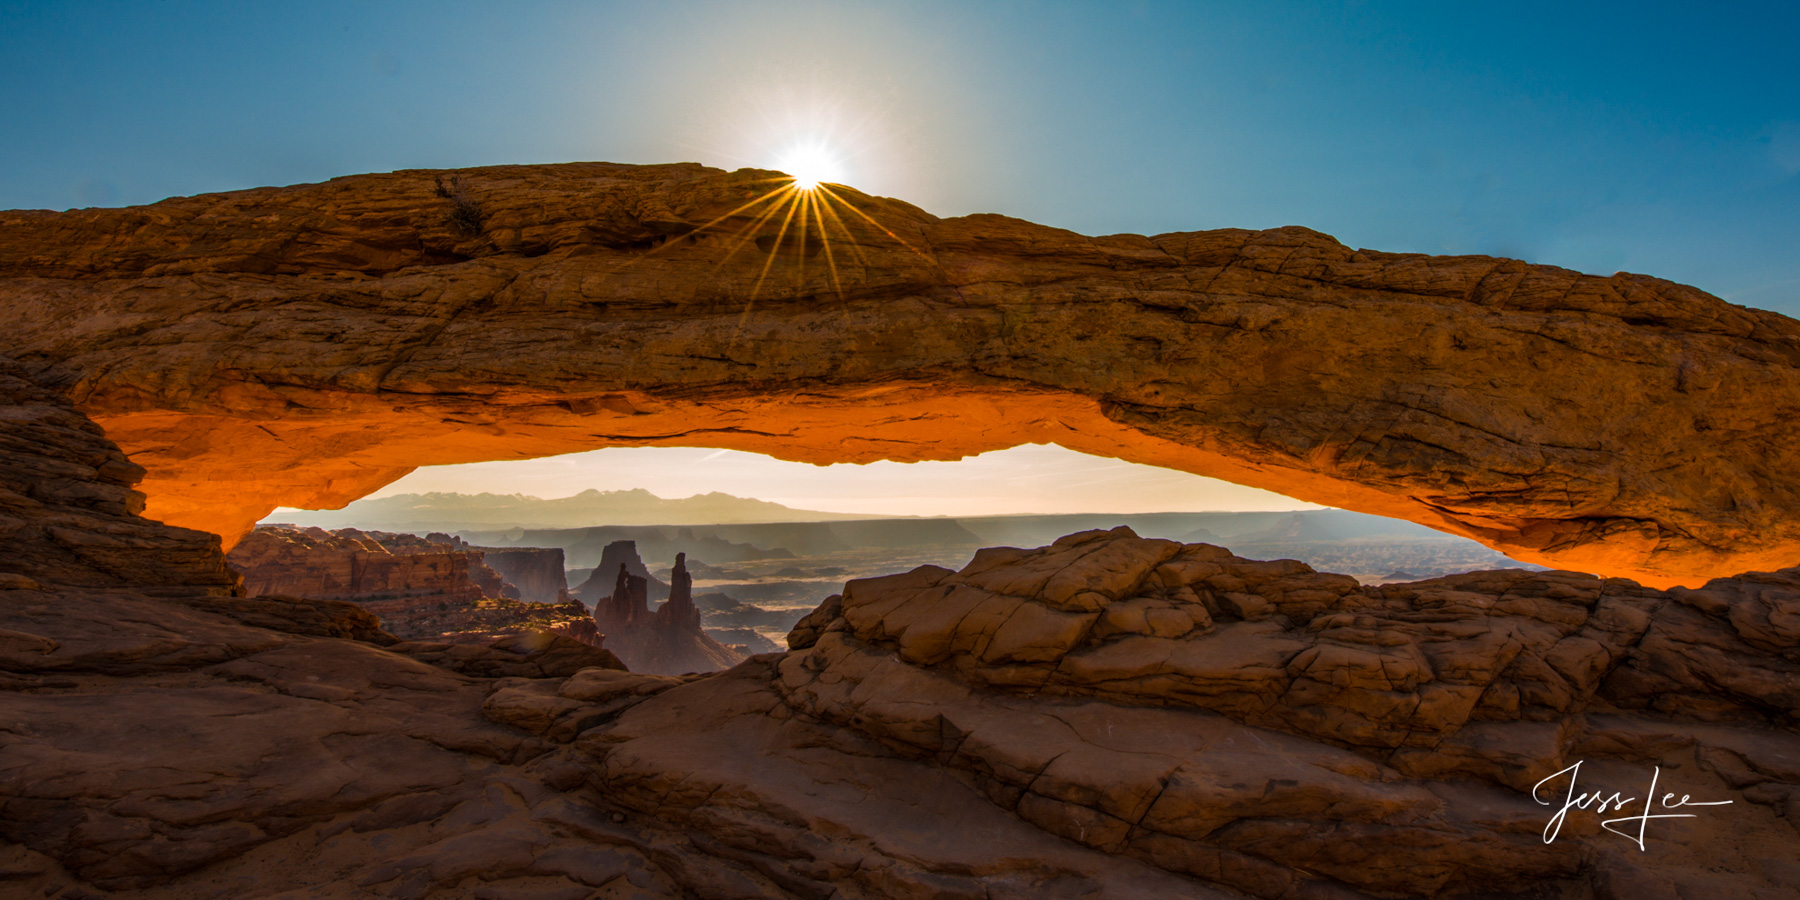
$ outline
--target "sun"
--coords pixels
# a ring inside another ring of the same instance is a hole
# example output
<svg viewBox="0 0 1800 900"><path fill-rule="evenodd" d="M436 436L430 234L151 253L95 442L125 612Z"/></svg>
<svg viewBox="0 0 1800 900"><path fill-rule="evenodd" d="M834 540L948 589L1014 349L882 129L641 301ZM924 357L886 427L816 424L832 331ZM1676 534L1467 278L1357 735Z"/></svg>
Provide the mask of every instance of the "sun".
<svg viewBox="0 0 1800 900"><path fill-rule="evenodd" d="M794 177L794 188L805 191L811 191L823 184L841 183L845 176L844 166L838 154L822 141L798 141L781 155L776 167Z"/></svg>
<svg viewBox="0 0 1800 900"><path fill-rule="evenodd" d="M797 290L807 288L809 265L814 279L823 272L829 280L829 288L842 301L846 277L857 277L868 263L863 251L873 243L882 243L881 237L923 259L927 255L864 207L870 199L845 185L852 172L836 143L819 137L820 130L794 129L786 133L810 136L789 141L784 150L761 155L753 165L759 169L771 165L786 176L758 176L751 184L762 184L763 191L746 191L743 203L694 228L690 236L717 228L728 237L714 265L722 266L752 247L765 253L748 292L743 315L747 316L771 274L790 269ZM649 251L646 258L674 247L686 247L695 242L664 242ZM812 290L820 292L824 284L815 284Z"/></svg>

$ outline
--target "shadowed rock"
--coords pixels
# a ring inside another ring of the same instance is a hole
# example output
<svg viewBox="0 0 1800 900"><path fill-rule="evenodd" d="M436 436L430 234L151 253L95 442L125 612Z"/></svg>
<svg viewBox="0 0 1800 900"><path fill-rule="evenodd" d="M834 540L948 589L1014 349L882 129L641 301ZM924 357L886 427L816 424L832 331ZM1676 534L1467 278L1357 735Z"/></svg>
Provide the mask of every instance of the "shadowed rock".
<svg viewBox="0 0 1800 900"><path fill-rule="evenodd" d="M484 562L508 582L517 587L520 599L530 602L560 602L561 593L568 588L562 548L503 548L481 547Z"/></svg>
<svg viewBox="0 0 1800 900"><path fill-rule="evenodd" d="M789 653L756 657L720 674L674 677L611 670L604 652L556 635L520 635L493 647L394 643L349 603L239 597L212 540L131 514L129 469L104 465L117 452L54 394L32 394L21 378L9 420L33 423L0 452L1 538L0 661L0 892L8 896L208 900L242 897L727 897L1057 900L1514 896L1789 898L1800 876L1791 854L1800 821L1800 577L1790 569L1666 592L1569 573L1489 572L1372 588L1289 561L1253 562L1214 546L1141 540L1127 530L1079 533L1037 550L987 549L959 573L931 567L852 583L801 622ZM1551 809L1529 799L1535 780L1579 759L1584 787L1642 794L1651 766L1661 766L1664 788L1718 802L1691 820L1652 822L1645 853L1580 810L1553 844L1540 837ZM127 537L96 555L87 533Z"/></svg>
<svg viewBox="0 0 1800 900"><path fill-rule="evenodd" d="M1751 575L1669 593L1568 572L1493 571L1373 588L1290 561L1249 561L1215 546L1140 539L1124 528L1071 535L1044 549L985 549L959 573L933 567L849 583L796 628L788 655L758 658L710 681L639 687L657 692L599 725L585 715L620 708L614 692L598 704L510 701L545 716L531 731L573 744L598 762L590 783L622 804L746 849L745 832L797 849L809 832L891 834L859 820L848 796L786 787L803 773L864 789L859 798L904 824L901 796L870 788L908 762L906 805L928 806L955 793L930 779L947 775L972 785L993 808L1083 846L1260 897L1487 896L1501 883L1512 896L1782 896L1800 870L1775 860L1800 828L1800 570ZM1580 761L1584 790L1604 787L1642 796L1653 766L1697 800L1729 801L1663 832L1648 855L1583 811L1550 843L1544 828L1569 783L1555 774Z"/></svg>
<svg viewBox="0 0 1800 900"><path fill-rule="evenodd" d="M610 542L603 548L600 561L582 584L572 589L572 593L597 606L599 602L617 593L620 568L645 581L646 602L652 595L659 601L666 600L668 587L650 573L638 553L635 540L619 540Z"/></svg>
<svg viewBox="0 0 1800 900"><path fill-rule="evenodd" d="M685 568L685 554L676 554L669 599L653 612L647 606L647 579L631 573L632 563L642 566L629 542L618 542L625 545L619 553L629 553L629 561L620 561L613 594L596 602L592 617L606 644L634 672L674 675L696 672L712 672L741 662L745 656L709 637L701 627L701 616L692 598L692 579Z"/></svg>

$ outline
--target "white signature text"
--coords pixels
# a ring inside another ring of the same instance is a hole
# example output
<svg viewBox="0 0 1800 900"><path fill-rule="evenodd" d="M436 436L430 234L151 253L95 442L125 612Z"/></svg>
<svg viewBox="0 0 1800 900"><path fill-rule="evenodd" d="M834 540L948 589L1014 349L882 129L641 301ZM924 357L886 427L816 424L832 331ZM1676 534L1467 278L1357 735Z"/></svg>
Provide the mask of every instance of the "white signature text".
<svg viewBox="0 0 1800 900"><path fill-rule="evenodd" d="M1577 780L1582 762L1577 763L1541 780L1532 788L1532 799L1541 805L1550 806L1555 804L1555 798L1540 796L1545 785L1564 775L1568 775L1568 788L1560 808L1549 820L1543 834L1544 844L1552 843L1560 832L1570 809L1590 810L1597 814L1625 811L1627 807L1638 802L1637 797L1627 797L1616 791L1608 793L1603 790L1578 793ZM1696 818L1696 813L1654 813L1653 809L1671 810L1688 807L1729 805L1733 800L1705 802L1691 800L1689 795L1681 794L1678 800L1673 792L1665 792L1659 800L1655 797L1661 768L1654 766L1648 790L1642 804L1643 814L1623 816L1600 821L1602 828L1632 840L1643 852L1648 822L1654 819ZM1631 830L1631 823L1636 823L1635 831Z"/></svg>

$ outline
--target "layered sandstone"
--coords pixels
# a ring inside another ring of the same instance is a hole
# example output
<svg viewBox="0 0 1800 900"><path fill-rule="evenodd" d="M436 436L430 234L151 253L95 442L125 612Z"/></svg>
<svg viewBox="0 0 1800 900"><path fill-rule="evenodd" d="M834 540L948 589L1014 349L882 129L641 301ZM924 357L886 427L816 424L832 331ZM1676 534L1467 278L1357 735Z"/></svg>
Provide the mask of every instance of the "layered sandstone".
<svg viewBox="0 0 1800 900"><path fill-rule="evenodd" d="M352 602L379 617L386 631L407 640L489 644L498 638L534 630L559 632L597 648L601 639L584 606L560 590L551 604L516 600L521 592L485 563L486 551L400 534L343 529L335 531L278 525L258 527L226 557L242 575L249 592Z"/></svg>
<svg viewBox="0 0 1800 900"><path fill-rule="evenodd" d="M518 591L518 599L530 602L558 602L568 588L563 548L504 548L482 547L483 561Z"/></svg>
<svg viewBox="0 0 1800 900"><path fill-rule="evenodd" d="M170 527L138 517L145 499L134 487L145 470L128 460L100 429L60 397L30 380L13 361L0 354L0 546L0 589L32 590L42 583L103 587L124 586L175 596L242 594L240 578L224 564L216 537L206 532Z"/></svg>
<svg viewBox="0 0 1800 900"><path fill-rule="evenodd" d="M943 220L903 203L833 187L830 216L772 214L756 197L785 183L776 173L677 166L570 165L479 168L454 174L463 198L483 210L479 234L453 224L440 173L412 171L171 200L143 208L0 213L0 320L14 356L85 409L144 468L151 516L237 539L274 506L338 506L421 465L543 455L619 445L714 445L815 462L944 459L1035 441L1218 477L1324 504L1408 519L1479 540L1518 559L1669 585L1800 561L1800 438L1782 424L1800 414L1800 324L1645 275L1599 277L1511 260L1358 251L1305 228L1088 237L989 214Z"/></svg>
<svg viewBox="0 0 1800 900"><path fill-rule="evenodd" d="M7 896L205 900L245 897L710 898L1329 898L1434 896L1789 898L1800 883L1800 570L1754 574L1671 592L1568 573L1491 572L1374 588L1290 562L1243 560L1218 547L1141 540L1126 531L1075 534L1043 549L988 549L958 573L935 568L852 582L795 628L792 652L755 657L723 673L670 678L593 666L596 651L558 635L515 636L494 647L393 642L359 607L336 601L240 596L212 540L133 515L129 467L65 402L14 379L0 461L7 526L0 538L0 776L0 892ZM1542 839L1552 808L1530 800L1534 780L1580 760L1582 785L1640 796L1655 765L1664 787L1708 803L1691 820L1650 821L1644 851L1578 809L1550 844ZM678 596L670 619L694 618Z"/></svg>
<svg viewBox="0 0 1800 900"><path fill-rule="evenodd" d="M503 548L476 546L458 536L431 531L425 537L425 541L459 549L480 551L482 562L502 581L501 592L507 597L535 602L562 602L562 595L568 588L562 548L511 547Z"/></svg>
<svg viewBox="0 0 1800 900"><path fill-rule="evenodd" d="M141 471L65 400L30 383L0 358L0 363L0 666L0 896L174 898L267 896L289 890L350 896L360 878L393 896L401 875L380 875L401 854L421 852L466 873L498 871L491 842L485 854L441 842L428 823L444 819L452 836L525 826L548 854L519 874L528 887L638 878L672 885L641 850L606 851L532 816L585 816L526 766L547 749L541 741L483 720L479 710L495 674L561 678L605 663L611 655L554 635L519 636L499 647L407 647L380 630L373 616L350 602L246 595L213 536L143 519L133 485ZM536 804L532 815L492 806L489 799L509 791ZM401 866L409 877L431 868Z"/></svg>
<svg viewBox="0 0 1800 900"><path fill-rule="evenodd" d="M279 593L335 599L370 599L378 597L439 596L446 600L469 601L485 596L473 573L481 564L480 554L423 542L414 546L389 547L401 536L346 528L334 532L316 528L277 525L259 527L227 555L227 561L244 574L247 589L254 593Z"/></svg>
<svg viewBox="0 0 1800 900"><path fill-rule="evenodd" d="M700 612L692 598L692 579L685 567L685 554L676 554L668 600L652 612L647 605L648 579L631 573L633 560L642 566L629 542L619 542L606 548L610 551L624 543L631 557L619 563L613 593L595 603L592 619L607 645L632 672L673 675L711 672L738 664L746 655L720 643L702 630Z"/></svg>
<svg viewBox="0 0 1800 900"><path fill-rule="evenodd" d="M901 831L921 807L948 810L978 794L989 808L1085 847L1256 897L1487 896L1500 884L1510 896L1782 896L1800 886L1789 852L1800 831L1800 570L1752 575L1668 593L1567 572L1496 571L1372 588L1289 561L1247 561L1217 547L1140 539L1121 529L1072 535L1047 548L986 550L959 573L933 567L849 584L796 630L791 654L760 658L707 682L672 686L609 675L605 692L572 678L547 706L519 685L489 698L489 716L520 725L524 707L547 715L527 728L574 745L599 763L589 783L629 809L685 825L737 851L790 860L781 872L821 894L840 886L851 857L807 841L807 833L875 834L867 817L890 816ZM1547 825L1570 787L1557 773L1580 761L1583 791L1604 787L1641 797L1655 766L1666 788L1726 806L1689 807L1695 818L1652 821L1647 853L1581 810L1547 843ZM617 710L622 687L659 693L572 737L565 726L596 709ZM825 772L868 793L793 795L784 785ZM954 853L937 846L938 885L955 884ZM904 791L869 789L885 779L904 779ZM977 896L979 878L955 888ZM938 814L969 823L980 813Z"/></svg>

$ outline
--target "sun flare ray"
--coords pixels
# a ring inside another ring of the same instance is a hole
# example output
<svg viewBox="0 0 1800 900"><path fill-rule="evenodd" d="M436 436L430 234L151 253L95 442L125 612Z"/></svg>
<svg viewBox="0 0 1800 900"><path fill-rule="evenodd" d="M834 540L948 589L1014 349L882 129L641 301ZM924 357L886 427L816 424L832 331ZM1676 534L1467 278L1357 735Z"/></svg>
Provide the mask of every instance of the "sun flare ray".
<svg viewBox="0 0 1800 900"><path fill-rule="evenodd" d="M825 208L816 194L808 194L809 207L819 224L820 243L825 256L834 291L841 303L845 299L840 278L833 254L829 231L824 218Z"/></svg>
<svg viewBox="0 0 1800 900"><path fill-rule="evenodd" d="M797 192L791 196L787 208L787 212L778 230L772 247L751 293L751 300L754 301L775 261L780 255L787 231L793 219L794 213L800 208L799 201L804 194Z"/></svg>
<svg viewBox="0 0 1800 900"><path fill-rule="evenodd" d="M828 187L821 185L817 188L826 195L844 206L880 230L889 237L916 255L926 259L926 254L914 247L885 226L854 205L840 197Z"/></svg>
<svg viewBox="0 0 1800 900"><path fill-rule="evenodd" d="M781 159L782 175L756 179L751 184L775 182L774 186L678 236L693 238L706 232L724 235L723 251L712 263L715 269L724 268L753 241L768 250L743 302L744 306L732 330L730 341L736 343L763 291L777 275L777 256L794 253L792 273L795 291L806 290L809 254L823 253L831 290L842 303L846 298L843 261L866 269L869 264L868 248L857 238L860 230L865 238L873 235L853 226L839 206L914 255L925 259L928 255L852 201L839 179L843 170L839 158L822 142L795 142ZM626 265L654 257L680 244L671 235ZM808 245L816 239L817 249Z"/></svg>

